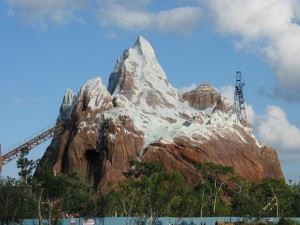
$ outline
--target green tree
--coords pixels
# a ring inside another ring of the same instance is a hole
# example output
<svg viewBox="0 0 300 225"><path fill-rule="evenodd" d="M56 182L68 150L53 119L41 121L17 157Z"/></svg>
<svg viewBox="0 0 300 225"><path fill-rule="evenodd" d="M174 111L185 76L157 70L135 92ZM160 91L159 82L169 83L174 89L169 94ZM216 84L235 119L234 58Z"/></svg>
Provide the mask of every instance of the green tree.
<svg viewBox="0 0 300 225"><path fill-rule="evenodd" d="M232 179L232 178L234 174L234 170L232 167L228 166L224 166L219 164L216 164L209 162L202 164L196 164L196 167L202 176L204 182L210 182L213 184L214 194L212 204L213 202L213 214L215 217L216 213L217 202L221 200L222 194L222 192L221 194L222 188L229 186L227 184L228 180Z"/></svg>
<svg viewBox="0 0 300 225"><path fill-rule="evenodd" d="M21 153L17 161L17 168L19 169L18 176L19 174L20 178L18 181L18 185L22 186L22 204L21 217L24 218L32 218L36 217L35 213L37 208L36 205L36 199L35 194L33 191L33 174L37 164L37 161L29 160L27 157L29 150L25 148L21 150Z"/></svg>
<svg viewBox="0 0 300 225"><path fill-rule="evenodd" d="M61 175L55 176L50 172L50 171L47 170L43 171L39 171L39 172L35 174L35 182L37 187L36 189L39 196L39 213L41 210L41 200L43 199L48 205L48 221L49 225L51 224L52 218L52 214L53 210L57 210L57 206L56 208L54 204L58 200L64 197L65 193L66 193L68 188L68 184L66 181L65 177Z"/></svg>
<svg viewBox="0 0 300 225"><path fill-rule="evenodd" d="M19 221L24 218L32 218L32 212L28 209L31 209L32 205L32 199L30 199L26 193L27 186L22 180L18 180L13 178L8 177L6 178L1 178L0 181L0 223L13 224Z"/></svg>
<svg viewBox="0 0 300 225"><path fill-rule="evenodd" d="M257 188L257 185L255 185L247 180L240 180L240 181L233 196L232 210L232 214L235 216L244 218L244 222L248 217L255 217L259 216L263 207L263 204L262 199L264 199L261 189Z"/></svg>
<svg viewBox="0 0 300 225"><path fill-rule="evenodd" d="M261 183L259 187L262 189L264 199L265 199L270 202L274 205L273 210L269 210L270 215L276 216L278 220L279 216L283 217L289 214L290 209L291 211L293 201L293 197L292 192L290 188L283 179L279 180L277 179L267 178Z"/></svg>
<svg viewBox="0 0 300 225"><path fill-rule="evenodd" d="M23 179L29 186L31 184L33 173L36 167L36 162L27 158L29 151L29 150L25 148L21 150L21 153L17 161L17 168L21 170L18 173L18 174L22 180Z"/></svg>
<svg viewBox="0 0 300 225"><path fill-rule="evenodd" d="M267 178L259 184L252 184L248 182L234 195L233 208L233 212L235 216L266 217L272 217L287 216L292 215L292 206L294 201L293 196L291 189L284 180L278 180L270 178Z"/></svg>
<svg viewBox="0 0 300 225"><path fill-rule="evenodd" d="M106 215L111 215L117 211L126 216L133 215L144 215L146 218L151 217L155 214L162 216L183 215L182 203L190 189L182 175L176 172L164 172L163 168L159 163L139 162L134 161L132 164L132 169L126 173L128 179L112 185L110 190L106 190L106 193L102 193L101 202L104 206Z"/></svg>
<svg viewBox="0 0 300 225"><path fill-rule="evenodd" d="M182 202L189 190L189 187L186 182L184 178L180 173L176 172L164 172L157 175L158 176L155 180L155 186L154 190L155 196L154 194L153 208L158 211L161 211L162 216L175 216L182 215L182 212L178 210Z"/></svg>
<svg viewBox="0 0 300 225"><path fill-rule="evenodd" d="M164 169L162 165L158 163L152 162L147 162L131 161L131 168L132 168L129 172L127 177L131 178L135 178L136 183L135 184L139 191L138 193L139 205L138 209L136 210L138 214L143 214L147 216L145 217L149 217L152 216L152 212L157 210L156 209L154 203L156 193L155 192L155 188L159 174L163 173Z"/></svg>
<svg viewBox="0 0 300 225"><path fill-rule="evenodd" d="M291 184L290 188L291 188L292 193L293 197L293 202L291 207L292 209L291 216L296 217L300 217L300 183L296 184L295 182L295 184Z"/></svg>
<svg viewBox="0 0 300 225"><path fill-rule="evenodd" d="M82 217L92 217L97 215L97 195L95 190L92 184L88 182L86 178L83 174L77 173L67 174L62 177L67 181L68 187L67 191L63 194L62 201L61 209L66 213L71 214L76 214Z"/></svg>

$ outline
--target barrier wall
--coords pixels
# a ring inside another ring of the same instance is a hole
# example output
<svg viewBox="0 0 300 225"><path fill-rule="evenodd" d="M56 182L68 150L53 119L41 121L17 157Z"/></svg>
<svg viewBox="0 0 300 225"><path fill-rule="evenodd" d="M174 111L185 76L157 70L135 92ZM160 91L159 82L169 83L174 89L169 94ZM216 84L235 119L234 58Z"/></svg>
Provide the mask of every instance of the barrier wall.
<svg viewBox="0 0 300 225"><path fill-rule="evenodd" d="M98 217L96 218L90 218L60 219L57 224L60 225L150 225L151 221L150 218L136 217ZM188 218L164 217L160 217L158 218L152 218L152 225L201 225L200 217ZM202 219L202 225L215 225L215 221L228 222L243 222L243 218L235 217L206 217ZM26 219L21 222L22 225L38 225L38 219ZM47 225L48 221L43 219L43 225ZM290 218L296 220L300 222L300 218ZM275 223L277 218L267 218L272 219ZM51 224L54 225L54 222Z"/></svg>

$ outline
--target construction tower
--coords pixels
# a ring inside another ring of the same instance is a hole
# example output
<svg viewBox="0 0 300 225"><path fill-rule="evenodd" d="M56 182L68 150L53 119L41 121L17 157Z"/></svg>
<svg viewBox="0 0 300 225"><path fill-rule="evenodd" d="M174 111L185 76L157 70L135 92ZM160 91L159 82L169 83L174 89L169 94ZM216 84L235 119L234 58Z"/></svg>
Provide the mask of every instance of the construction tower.
<svg viewBox="0 0 300 225"><path fill-rule="evenodd" d="M240 71L237 71L236 74L236 82L234 100L235 112L236 112L238 120L241 122L245 122L247 123L246 104L243 94L243 88L245 84L242 75Z"/></svg>

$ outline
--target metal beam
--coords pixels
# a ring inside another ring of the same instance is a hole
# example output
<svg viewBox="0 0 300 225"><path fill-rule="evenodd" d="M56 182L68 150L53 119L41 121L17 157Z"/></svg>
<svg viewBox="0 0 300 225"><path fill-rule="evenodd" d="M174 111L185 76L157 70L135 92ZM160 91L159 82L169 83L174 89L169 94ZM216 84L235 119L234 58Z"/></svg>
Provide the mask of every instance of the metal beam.
<svg viewBox="0 0 300 225"><path fill-rule="evenodd" d="M33 138L14 148L7 153L2 156L2 162L0 166L0 173L1 171L1 166L4 165L18 157L23 149L30 150L46 141L57 134L61 133L64 129L67 123L60 123L39 134ZM1 158L1 154L0 157ZM1 163L1 159L0 160Z"/></svg>

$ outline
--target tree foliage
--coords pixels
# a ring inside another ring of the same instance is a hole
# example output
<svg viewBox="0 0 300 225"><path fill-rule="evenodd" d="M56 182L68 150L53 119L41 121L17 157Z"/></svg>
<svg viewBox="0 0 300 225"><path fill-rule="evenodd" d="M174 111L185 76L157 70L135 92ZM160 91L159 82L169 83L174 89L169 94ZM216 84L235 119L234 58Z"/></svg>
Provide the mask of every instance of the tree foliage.
<svg viewBox="0 0 300 225"><path fill-rule="evenodd" d="M72 215L76 214L82 217L107 216L112 216L116 215L125 217L138 216L145 218L149 217L168 216L190 217L219 216L260 217L300 217L300 184L287 184L284 180L266 179L259 183L252 183L246 180L234 176L233 168L211 163L197 164L195 165L202 179L196 186L191 187L180 173L172 171L167 172L161 164L149 162L132 161L130 170L123 175L127 178L119 182L110 183L105 190L97 191L84 174L77 173L71 174L62 174L55 176L51 173L48 167L39 166L33 176L33 172L36 166L36 162L27 159L27 153L25 149L17 163L19 170L20 179L6 178L0 178L0 217L2 222L6 223L19 222L24 218L35 218L39 215L44 218L58 218L62 212ZM235 188L228 190L227 181ZM290 224L294 221L280 221Z"/></svg>

